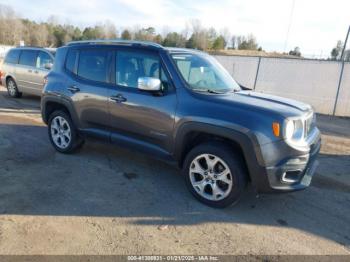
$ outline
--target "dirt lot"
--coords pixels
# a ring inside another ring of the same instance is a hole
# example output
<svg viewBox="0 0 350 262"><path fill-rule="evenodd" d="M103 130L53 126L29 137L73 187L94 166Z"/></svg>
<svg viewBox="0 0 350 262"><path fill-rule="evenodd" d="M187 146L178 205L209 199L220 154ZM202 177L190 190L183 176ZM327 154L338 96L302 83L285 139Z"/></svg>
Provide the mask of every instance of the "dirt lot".
<svg viewBox="0 0 350 262"><path fill-rule="evenodd" d="M197 202L187 191L178 171L174 168L144 155L92 141L88 141L82 150L73 155L63 155L55 152L48 140L46 127L42 123L39 112L39 98L25 96L21 99L8 99L4 89L0 88L0 254L228 254L350 254L350 120L319 116L319 124L323 132L323 146L318 170L311 187L304 191L286 194L255 196L251 187L237 206L222 210L211 209Z"/></svg>

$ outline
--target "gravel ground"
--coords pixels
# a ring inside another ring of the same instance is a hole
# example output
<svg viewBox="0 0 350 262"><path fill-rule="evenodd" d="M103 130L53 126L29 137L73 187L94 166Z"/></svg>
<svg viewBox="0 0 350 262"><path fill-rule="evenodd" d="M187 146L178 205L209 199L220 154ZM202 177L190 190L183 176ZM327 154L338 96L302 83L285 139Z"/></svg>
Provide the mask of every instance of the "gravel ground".
<svg viewBox="0 0 350 262"><path fill-rule="evenodd" d="M319 123L324 135L319 167L310 188L294 193L256 196L250 187L238 205L222 210L212 209L199 203L188 193L177 169L171 166L135 152L88 140L83 149L73 155L63 155L54 151L48 139L46 126L42 123L39 112L39 98L25 96L21 99L8 99L4 88L0 88L0 254L195 254L346 254L350 256L350 120L320 116Z"/></svg>

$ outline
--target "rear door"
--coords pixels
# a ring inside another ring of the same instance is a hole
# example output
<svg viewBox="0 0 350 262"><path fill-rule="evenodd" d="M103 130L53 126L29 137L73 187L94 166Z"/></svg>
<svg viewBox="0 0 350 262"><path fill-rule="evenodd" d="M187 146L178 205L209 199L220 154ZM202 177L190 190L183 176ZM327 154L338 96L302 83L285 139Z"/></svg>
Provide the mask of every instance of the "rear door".
<svg viewBox="0 0 350 262"><path fill-rule="evenodd" d="M110 70L111 52L107 49L85 48L71 48L68 52L65 64L68 77L66 83L65 96L75 108L75 112L77 112L79 121L79 128L92 134L97 134L109 136L108 127L109 123L108 102L109 89L111 85L110 80Z"/></svg>
<svg viewBox="0 0 350 262"><path fill-rule="evenodd" d="M35 81L34 72L36 69L36 64L38 51L34 50L22 50L19 58L19 62L16 68L16 80L20 90L21 91L28 93L34 94L38 94L38 87L36 82Z"/></svg>

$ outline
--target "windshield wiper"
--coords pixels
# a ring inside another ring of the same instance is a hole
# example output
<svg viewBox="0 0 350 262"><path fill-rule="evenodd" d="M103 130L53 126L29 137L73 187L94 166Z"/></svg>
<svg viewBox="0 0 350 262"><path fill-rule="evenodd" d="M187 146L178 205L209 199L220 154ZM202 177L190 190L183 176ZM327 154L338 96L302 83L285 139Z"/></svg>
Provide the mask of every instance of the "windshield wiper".
<svg viewBox="0 0 350 262"><path fill-rule="evenodd" d="M203 89L197 88L193 88L192 90L200 92L205 92L213 94L224 94L228 92L221 92L210 89Z"/></svg>

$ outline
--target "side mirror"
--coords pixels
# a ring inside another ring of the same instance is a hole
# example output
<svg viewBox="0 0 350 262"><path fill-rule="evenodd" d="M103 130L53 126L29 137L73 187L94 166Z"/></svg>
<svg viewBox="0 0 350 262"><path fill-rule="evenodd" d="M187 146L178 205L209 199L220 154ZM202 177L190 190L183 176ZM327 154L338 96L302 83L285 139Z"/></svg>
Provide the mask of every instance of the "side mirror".
<svg viewBox="0 0 350 262"><path fill-rule="evenodd" d="M44 66L45 69L51 70L53 65L52 63L46 63Z"/></svg>
<svg viewBox="0 0 350 262"><path fill-rule="evenodd" d="M161 90L161 83L160 79L151 77L139 77L138 80L138 89L141 90L147 91L156 92Z"/></svg>

